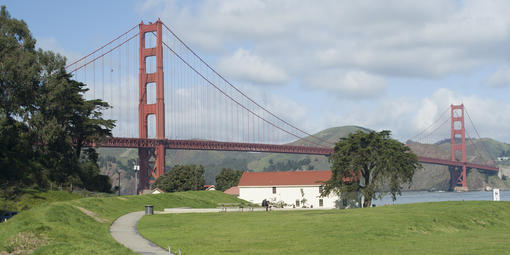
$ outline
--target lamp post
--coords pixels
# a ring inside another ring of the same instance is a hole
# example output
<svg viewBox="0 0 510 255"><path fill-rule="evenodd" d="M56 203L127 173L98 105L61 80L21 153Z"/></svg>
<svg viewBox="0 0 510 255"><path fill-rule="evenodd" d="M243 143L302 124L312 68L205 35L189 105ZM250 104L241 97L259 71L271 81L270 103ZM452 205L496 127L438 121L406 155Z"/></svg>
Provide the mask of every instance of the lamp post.
<svg viewBox="0 0 510 255"><path fill-rule="evenodd" d="M140 166L136 164L133 166L135 177L135 194L138 195L138 183L137 172L138 174L140 170Z"/></svg>
<svg viewBox="0 0 510 255"><path fill-rule="evenodd" d="M118 177L118 196L120 196L120 171L117 171Z"/></svg>

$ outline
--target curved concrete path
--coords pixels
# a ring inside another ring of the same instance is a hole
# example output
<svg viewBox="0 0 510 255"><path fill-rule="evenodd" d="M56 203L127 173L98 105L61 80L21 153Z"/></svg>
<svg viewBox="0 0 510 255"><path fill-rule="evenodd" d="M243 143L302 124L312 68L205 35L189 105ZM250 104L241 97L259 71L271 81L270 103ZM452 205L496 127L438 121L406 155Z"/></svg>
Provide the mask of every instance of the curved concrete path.
<svg viewBox="0 0 510 255"><path fill-rule="evenodd" d="M169 255L168 251L163 249L141 236L138 232L136 226L137 222L144 216L144 211L135 212L129 213L120 217L114 221L110 228L110 233L116 241L139 254L144 254L148 255L153 254L160 255ZM265 208L252 208L248 210L228 208L220 209L222 208L205 208L201 209L183 208L168 208L161 212L155 212L156 214L195 213L232 212L253 211L265 211ZM270 210L278 211L297 210L325 210L321 208L274 208Z"/></svg>
<svg viewBox="0 0 510 255"><path fill-rule="evenodd" d="M138 212L133 212L122 216L117 219L113 223L110 227L110 233L116 241L122 244L128 248L139 254L152 255L152 254L159 255L167 255L170 253L146 239L141 236L136 229L136 225L139 219L145 214L142 210Z"/></svg>

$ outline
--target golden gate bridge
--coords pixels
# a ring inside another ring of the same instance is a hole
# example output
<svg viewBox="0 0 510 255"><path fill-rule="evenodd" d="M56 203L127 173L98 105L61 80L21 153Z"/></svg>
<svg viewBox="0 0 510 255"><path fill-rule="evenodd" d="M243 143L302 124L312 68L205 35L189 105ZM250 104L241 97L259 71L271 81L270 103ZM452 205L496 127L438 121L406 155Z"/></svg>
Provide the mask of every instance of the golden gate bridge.
<svg viewBox="0 0 510 255"><path fill-rule="evenodd" d="M140 23L92 52L68 65L67 70L72 73L74 78L86 84L88 89L84 96L88 99L101 99L108 102L112 107L103 111L104 117L116 120L117 126L112 130L113 136L101 141L85 144L89 146L126 148L137 148L140 168L140 179L138 190L149 188L150 183L165 173L165 151L169 149L235 151L325 155L333 153L333 143L304 131L268 109L235 86L213 68L167 26L159 20L153 23ZM442 158L418 156L421 163L448 166L451 177L450 189L455 190L468 190L466 180L469 169L476 169L490 173L498 173L499 169L490 162L468 162L466 155L466 141L472 141L466 134L464 105L451 105L449 118L443 111L446 120L437 120L413 138L413 140L430 138L432 134L449 123L450 155ZM290 145L286 143L298 140L300 145Z"/></svg>

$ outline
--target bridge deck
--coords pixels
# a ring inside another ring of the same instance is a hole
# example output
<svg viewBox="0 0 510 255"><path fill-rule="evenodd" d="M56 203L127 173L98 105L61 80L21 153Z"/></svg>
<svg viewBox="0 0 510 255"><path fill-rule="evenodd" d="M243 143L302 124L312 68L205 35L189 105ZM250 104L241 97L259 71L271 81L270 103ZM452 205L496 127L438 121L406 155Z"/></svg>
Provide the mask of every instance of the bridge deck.
<svg viewBox="0 0 510 255"><path fill-rule="evenodd" d="M278 145L251 143L219 142L217 141L191 140L150 139L132 138L116 138L106 138L104 141L97 143L86 144L86 146L111 147L124 148L153 148L159 145L164 144L167 149L194 150L205 150L228 151L260 152L277 153L307 154L314 155L329 155L333 152L333 148L301 146Z"/></svg>
<svg viewBox="0 0 510 255"><path fill-rule="evenodd" d="M221 142L215 141L193 140L181 140L159 139L124 138L114 137L116 138L106 138L103 142L86 144L86 146L111 147L122 148L154 148L158 145L164 144L167 149L194 150L238 151L253 152L281 153L303 154L316 155L329 155L333 153L333 148L283 145L279 145L248 143ZM429 164L433 164L449 166L463 166L464 164L469 168L474 168L490 172L498 172L499 168L491 166L473 163L465 163L457 161L426 157L418 157L419 162Z"/></svg>

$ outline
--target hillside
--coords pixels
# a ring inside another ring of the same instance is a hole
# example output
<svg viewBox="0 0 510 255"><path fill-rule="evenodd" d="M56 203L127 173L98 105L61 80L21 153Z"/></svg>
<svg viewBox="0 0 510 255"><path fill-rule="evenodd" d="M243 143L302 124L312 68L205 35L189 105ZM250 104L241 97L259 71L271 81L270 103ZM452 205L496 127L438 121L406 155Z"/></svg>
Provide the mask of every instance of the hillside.
<svg viewBox="0 0 510 255"><path fill-rule="evenodd" d="M221 192L213 191L193 191L191 192L181 192L153 195L127 196L118 197L112 196L103 198L91 197L58 202L47 201L30 209L21 212L16 216L1 224L0 239L0 254L28 254L32 253L39 254L136 254L115 241L109 233L109 227L116 218L131 212L144 210L145 205L153 205L155 210L161 211L165 208L185 207L200 208L212 208L217 207L219 203L246 203L246 202ZM57 192L52 192L50 197L55 197Z"/></svg>
<svg viewBox="0 0 510 255"><path fill-rule="evenodd" d="M320 170L331 168L326 156L268 153L224 152L218 151L201 151L167 150L166 165L167 170L176 164L202 164L205 169L206 184L214 184L216 175L224 168L229 168L252 171L283 171L306 170ZM110 149L100 148L99 152L101 156L100 164L102 171L111 177L115 187L117 183L118 177L117 171L121 171L121 194L134 194L135 186L133 163L137 156L137 149ZM424 169L420 169L416 172L411 190L448 190L450 179L447 167L430 165L424 165ZM467 141L467 157L470 162L485 163L489 162L491 155L500 156L510 151L510 145L487 138ZM411 141L407 143L416 154L422 156L449 159L449 139L433 144L422 144ZM369 129L355 126L330 127L313 135L326 141L321 143L331 147L340 137L346 137L349 133L359 131L369 131ZM474 189L481 189L488 186L506 187L502 180L494 176L487 176L481 172L469 176L468 185ZM305 138L288 144L290 145L310 145L309 139ZM510 161L506 162L497 162L502 166L506 164L510 165ZM505 175L510 175L510 170Z"/></svg>

